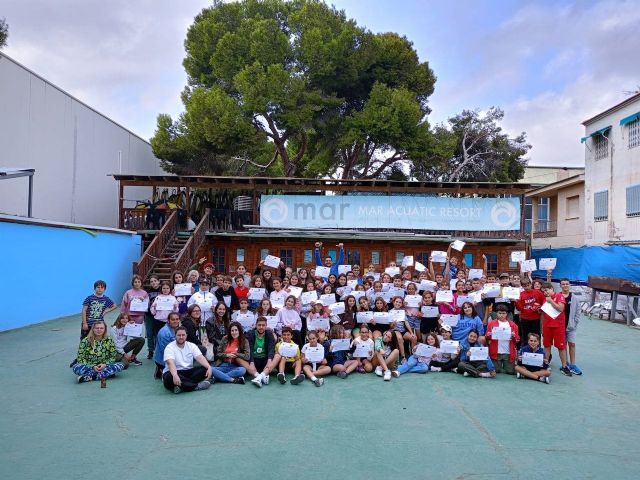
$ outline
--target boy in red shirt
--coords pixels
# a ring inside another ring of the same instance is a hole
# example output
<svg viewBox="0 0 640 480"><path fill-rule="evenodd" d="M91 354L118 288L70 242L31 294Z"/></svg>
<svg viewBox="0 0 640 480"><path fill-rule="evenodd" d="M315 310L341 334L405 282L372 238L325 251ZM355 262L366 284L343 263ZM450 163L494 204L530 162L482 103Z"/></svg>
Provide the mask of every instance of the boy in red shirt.
<svg viewBox="0 0 640 480"><path fill-rule="evenodd" d="M518 327L514 322L508 319L508 306L499 303L496 307L496 319L489 321L485 335L488 345L490 358L491 358L497 373L515 374L516 344L519 340ZM494 338L493 329L499 327L510 330L510 336L509 340Z"/></svg>
<svg viewBox="0 0 640 480"><path fill-rule="evenodd" d="M237 297L238 298L247 298L249 293L249 288L244 285L244 280L245 282L244 276L240 275L237 275L234 280L235 280L235 286L234 290Z"/></svg>
<svg viewBox="0 0 640 480"><path fill-rule="evenodd" d="M552 283L544 282L542 289L546 302L557 311L561 313L554 317L549 315L545 312L543 314L543 341L545 356L545 362L549 364L551 353L551 348L553 344L558 349L560 358L562 363L561 372L567 376L573 376L567 364L566 345L565 316L565 299L561 292L555 293Z"/></svg>
<svg viewBox="0 0 640 480"><path fill-rule="evenodd" d="M521 280L521 286L525 289L521 292L520 297L515 303L516 308L520 311L520 316L521 338L527 339L529 333L541 334L540 323L540 308L545 302L545 297L541 290L533 289L531 280L524 276Z"/></svg>

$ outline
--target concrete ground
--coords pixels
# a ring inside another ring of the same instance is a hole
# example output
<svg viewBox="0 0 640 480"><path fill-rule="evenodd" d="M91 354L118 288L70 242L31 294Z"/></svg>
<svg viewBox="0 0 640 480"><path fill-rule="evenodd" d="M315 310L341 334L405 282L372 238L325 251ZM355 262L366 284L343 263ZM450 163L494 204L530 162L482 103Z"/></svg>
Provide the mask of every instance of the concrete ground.
<svg viewBox="0 0 640 480"><path fill-rule="evenodd" d="M307 382L299 386L272 384L263 388L216 384L208 391L174 395L152 379L152 362L123 371L102 390L97 382L78 385L68 365L76 353L79 321L75 316L0 334L0 366L2 413L0 417L0 478L7 479L201 479L233 478L322 479L327 478L480 479L636 479L640 470L639 444L640 434L640 358L637 353L640 331L606 321L583 319L579 328L579 364L586 374L568 379L559 373L556 353L550 385L503 376L493 379L473 379L445 373L409 374L388 383L373 375L354 374L345 380L330 377L321 389Z"/></svg>

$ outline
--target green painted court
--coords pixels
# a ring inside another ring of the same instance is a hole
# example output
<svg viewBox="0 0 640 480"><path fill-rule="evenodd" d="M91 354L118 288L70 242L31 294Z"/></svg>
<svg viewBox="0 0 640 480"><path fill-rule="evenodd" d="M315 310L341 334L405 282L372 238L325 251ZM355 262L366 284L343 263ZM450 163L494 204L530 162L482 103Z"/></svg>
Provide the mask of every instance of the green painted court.
<svg viewBox="0 0 640 480"><path fill-rule="evenodd" d="M68 365L76 352L79 318L74 316L0 334L0 371L3 412L0 418L0 479L166 479L259 478L263 479L388 478L417 479L539 479L608 478L612 480L637 478L640 467L640 357L637 353L640 331L601 320L582 319L578 332L578 363L586 374L568 379L560 374L555 354L551 385L504 376L493 379L473 379L444 373L409 374L388 383L373 375L354 374L345 380L329 377L324 387L279 385L274 377L267 388L216 384L208 391L173 395L152 379L152 360L130 368L109 381L107 389L99 389L99 382L77 385Z"/></svg>

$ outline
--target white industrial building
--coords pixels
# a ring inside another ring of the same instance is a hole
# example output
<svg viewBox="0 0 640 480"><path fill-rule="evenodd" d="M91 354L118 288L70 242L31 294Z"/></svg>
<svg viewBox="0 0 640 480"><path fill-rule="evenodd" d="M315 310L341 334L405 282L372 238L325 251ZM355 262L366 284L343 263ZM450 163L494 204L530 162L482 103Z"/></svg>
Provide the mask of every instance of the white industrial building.
<svg viewBox="0 0 640 480"><path fill-rule="evenodd" d="M35 169L33 180L33 217L62 222L112 227L118 227L118 185L109 174L123 173L157 175L163 173L148 142L64 91L4 54L0 54L0 169L10 167ZM25 177L0 182L0 214L27 215L28 183ZM151 189L141 188L127 193L134 199L148 199L151 194Z"/></svg>
<svg viewBox="0 0 640 480"><path fill-rule="evenodd" d="M585 146L585 245L631 244L640 244L640 92L607 110L583 122L585 129L585 136L582 140Z"/></svg>

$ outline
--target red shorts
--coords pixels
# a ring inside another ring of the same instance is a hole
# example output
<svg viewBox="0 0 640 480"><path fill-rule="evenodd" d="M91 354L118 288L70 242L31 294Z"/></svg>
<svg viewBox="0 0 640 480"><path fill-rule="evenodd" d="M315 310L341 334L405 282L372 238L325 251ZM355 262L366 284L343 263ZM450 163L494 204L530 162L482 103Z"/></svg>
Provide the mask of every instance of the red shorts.
<svg viewBox="0 0 640 480"><path fill-rule="evenodd" d="M566 334L564 326L547 326L543 325L543 345L546 349L554 345L558 350L562 350L566 349Z"/></svg>

